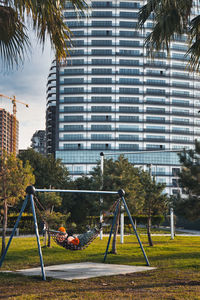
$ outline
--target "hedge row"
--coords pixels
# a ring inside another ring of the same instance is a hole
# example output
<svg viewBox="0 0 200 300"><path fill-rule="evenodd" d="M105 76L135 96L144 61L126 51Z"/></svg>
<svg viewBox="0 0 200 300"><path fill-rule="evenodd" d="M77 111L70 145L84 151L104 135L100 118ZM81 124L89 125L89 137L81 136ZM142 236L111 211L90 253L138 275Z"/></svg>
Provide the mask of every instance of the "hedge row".
<svg viewBox="0 0 200 300"><path fill-rule="evenodd" d="M31 214L23 214L20 220L18 228L20 229L20 234L30 234L34 233L34 224L33 215ZM85 224L76 224L76 230L74 231L81 232L85 231L86 224L92 227L99 223L99 216L89 216L91 217L87 217ZM141 215L136 216L132 216L134 222L136 222L139 226L139 224L146 225L147 223L147 216ZM164 222L164 216L160 215L156 215L152 217L152 225L157 226ZM18 215L13 214L8 216L8 228L13 228L16 222ZM110 224L111 226L113 219L113 215L108 218L106 216L106 220L105 222L108 226L104 230L105 232L110 230ZM130 226L130 222L129 218L126 214L124 217L125 230L127 231L128 230ZM43 223L42 220L38 219L38 223L39 231L41 232L43 227ZM68 224L67 227L69 226Z"/></svg>
<svg viewBox="0 0 200 300"><path fill-rule="evenodd" d="M35 232L34 225L33 215L31 214L23 214L21 218L18 226L20 234L31 234ZM19 215L13 214L8 216L8 223L7 227L9 228L13 228L17 220L18 216ZM38 219L39 226L39 230L42 230L42 221L41 223Z"/></svg>
<svg viewBox="0 0 200 300"><path fill-rule="evenodd" d="M138 224L142 225L146 225L148 217L145 215L132 215L132 220ZM164 222L165 218L163 215L156 215L152 217L152 225L154 225L158 226ZM89 225L99 224L99 216L92 216L87 218L88 220ZM130 220L128 216L126 214L124 217L124 223L125 225L129 225L130 224ZM113 216L110 216L108 219L106 216L105 221L106 223L110 223L111 224L113 220Z"/></svg>

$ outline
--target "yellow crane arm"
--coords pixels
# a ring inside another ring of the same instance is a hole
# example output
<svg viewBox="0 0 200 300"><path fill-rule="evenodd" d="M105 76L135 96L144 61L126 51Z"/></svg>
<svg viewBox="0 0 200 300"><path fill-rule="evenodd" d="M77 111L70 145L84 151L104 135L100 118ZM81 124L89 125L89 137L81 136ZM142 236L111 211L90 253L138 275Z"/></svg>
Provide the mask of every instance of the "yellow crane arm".
<svg viewBox="0 0 200 300"><path fill-rule="evenodd" d="M8 99L12 101L13 105L13 115L16 116L16 111L17 113L16 106L16 102L19 103L23 104L24 105L28 108L30 106L28 104L21 101L15 98L15 96L11 97L8 96L3 94L0 94L0 97L3 97Z"/></svg>
<svg viewBox="0 0 200 300"><path fill-rule="evenodd" d="M3 94L0 94L0 97L4 97L9 99L13 99L11 98L10 97Z"/></svg>
<svg viewBox="0 0 200 300"><path fill-rule="evenodd" d="M15 101L19 103L23 104L27 107L28 107L30 106L26 103L22 102L22 101L15 98L15 95L13 98L5 95L4 94L0 94L0 97L3 97L12 100L10 101Z"/></svg>

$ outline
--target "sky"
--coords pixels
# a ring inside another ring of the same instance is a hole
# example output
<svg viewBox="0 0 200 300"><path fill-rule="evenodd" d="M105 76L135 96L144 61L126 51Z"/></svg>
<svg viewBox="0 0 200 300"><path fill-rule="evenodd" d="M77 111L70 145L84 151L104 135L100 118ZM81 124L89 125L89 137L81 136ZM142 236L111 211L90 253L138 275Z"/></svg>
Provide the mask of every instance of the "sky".
<svg viewBox="0 0 200 300"><path fill-rule="evenodd" d="M23 66L19 67L19 69L4 73L0 69L0 93L11 97L15 96L19 100L29 105L29 109L24 105L17 103L17 118L19 122L19 149L27 149L31 143L31 138L35 131L45 129L45 120L46 98L46 86L49 70L53 56L53 52L51 49L49 42L47 42L43 52L41 47L33 37L31 37L32 49L30 54L26 58ZM0 107L4 108L8 111L12 113L12 102L8 99L0 97Z"/></svg>

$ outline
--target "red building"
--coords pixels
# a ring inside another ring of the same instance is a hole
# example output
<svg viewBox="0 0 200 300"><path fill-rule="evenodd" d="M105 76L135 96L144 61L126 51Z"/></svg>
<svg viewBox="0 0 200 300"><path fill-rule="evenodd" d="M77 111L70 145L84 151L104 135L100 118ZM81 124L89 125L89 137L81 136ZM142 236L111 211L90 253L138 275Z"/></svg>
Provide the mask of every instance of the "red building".
<svg viewBox="0 0 200 300"><path fill-rule="evenodd" d="M13 115L2 108L0 108L0 154L2 153L2 149L6 151L8 153L17 153L18 151L18 147L19 127L19 122L15 119Z"/></svg>

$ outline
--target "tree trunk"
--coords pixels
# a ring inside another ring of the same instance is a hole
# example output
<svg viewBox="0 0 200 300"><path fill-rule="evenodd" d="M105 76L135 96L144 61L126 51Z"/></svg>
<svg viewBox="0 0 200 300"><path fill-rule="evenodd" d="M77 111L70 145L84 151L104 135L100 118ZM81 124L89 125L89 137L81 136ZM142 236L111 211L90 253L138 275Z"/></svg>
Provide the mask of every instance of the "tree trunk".
<svg viewBox="0 0 200 300"><path fill-rule="evenodd" d="M46 223L44 221L43 223L43 231L42 229L44 239L43 240L43 246L46 247L47 247L47 231L48 227Z"/></svg>
<svg viewBox="0 0 200 300"><path fill-rule="evenodd" d="M48 231L48 236L47 247L49 247L50 249L51 245L51 237L49 231L49 226L47 225L48 230L47 233Z"/></svg>
<svg viewBox="0 0 200 300"><path fill-rule="evenodd" d="M117 254L116 243L117 239L117 235L119 227L120 212L120 208L118 211L118 216L117 214L115 229L113 237L112 246L112 248L111 253L113 254Z"/></svg>
<svg viewBox="0 0 200 300"><path fill-rule="evenodd" d="M153 246L153 244L151 236L151 218L149 215L147 222L147 232L148 238L149 246Z"/></svg>
<svg viewBox="0 0 200 300"><path fill-rule="evenodd" d="M3 209L4 213L3 217L3 221L2 236L2 243L1 256L2 256L5 250L6 246L6 235L7 225L7 221L8 207L7 202L8 201L4 200Z"/></svg>
<svg viewBox="0 0 200 300"><path fill-rule="evenodd" d="M43 244L45 248L47 245L47 231L45 229L44 235L44 239Z"/></svg>
<svg viewBox="0 0 200 300"><path fill-rule="evenodd" d="M47 247L49 247L50 249L51 245L51 237L49 232L48 234L48 240Z"/></svg>

